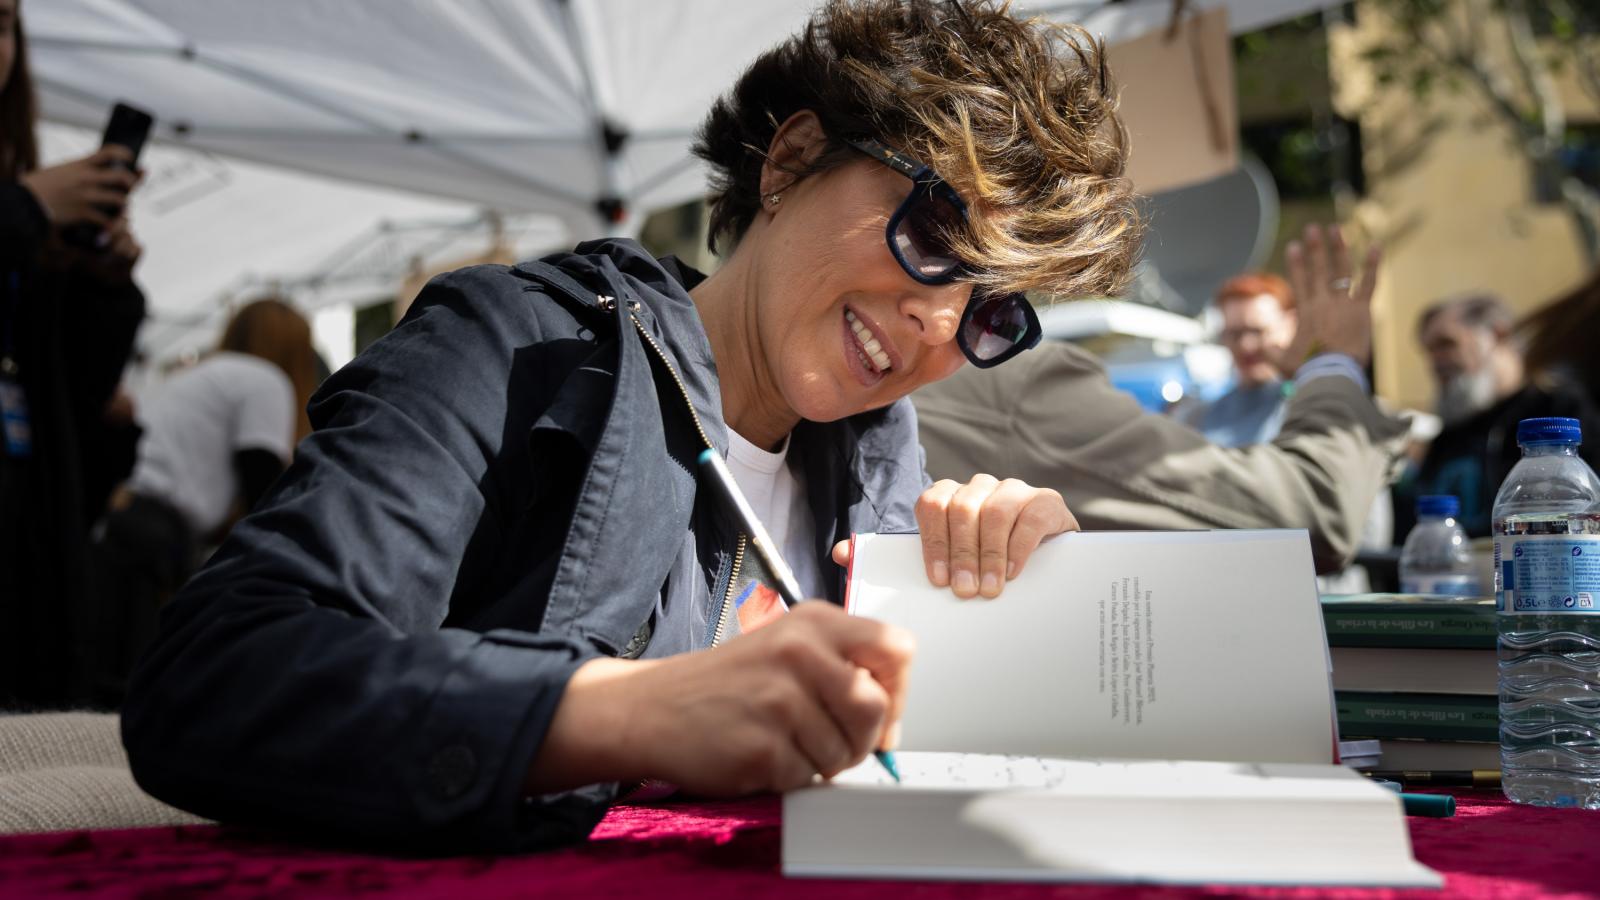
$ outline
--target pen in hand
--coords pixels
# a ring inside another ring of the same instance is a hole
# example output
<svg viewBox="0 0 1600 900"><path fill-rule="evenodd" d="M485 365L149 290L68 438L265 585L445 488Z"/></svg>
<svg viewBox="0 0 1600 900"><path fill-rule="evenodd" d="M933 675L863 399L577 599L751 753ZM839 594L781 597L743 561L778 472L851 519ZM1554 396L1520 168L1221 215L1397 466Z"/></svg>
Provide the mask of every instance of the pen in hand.
<svg viewBox="0 0 1600 900"><path fill-rule="evenodd" d="M778 549L733 478L725 463L715 450L708 448L700 453L699 462L712 484L739 521L741 527L749 536L751 543L764 566L777 583L775 587L785 604L791 608L805 599L790 567L784 562ZM899 783L901 779L891 751L879 749L872 754L895 781Z"/></svg>

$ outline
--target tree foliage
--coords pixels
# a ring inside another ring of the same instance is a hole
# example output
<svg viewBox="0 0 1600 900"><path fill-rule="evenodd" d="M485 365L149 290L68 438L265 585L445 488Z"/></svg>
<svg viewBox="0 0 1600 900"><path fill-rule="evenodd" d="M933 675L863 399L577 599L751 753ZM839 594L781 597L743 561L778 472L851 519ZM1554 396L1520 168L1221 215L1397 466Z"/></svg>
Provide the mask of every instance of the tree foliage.
<svg viewBox="0 0 1600 900"><path fill-rule="evenodd" d="M1535 174L1536 194L1541 201L1564 203L1583 235L1591 263L1600 262L1600 195L1561 165L1561 152L1568 139L1567 113L1555 78L1570 72L1592 102L1600 105L1600 3L1589 0L1380 0L1362 0L1359 10L1384 16L1391 25L1361 51L1380 85L1405 87L1422 103L1438 90L1475 92L1510 130L1518 150L1526 156Z"/></svg>

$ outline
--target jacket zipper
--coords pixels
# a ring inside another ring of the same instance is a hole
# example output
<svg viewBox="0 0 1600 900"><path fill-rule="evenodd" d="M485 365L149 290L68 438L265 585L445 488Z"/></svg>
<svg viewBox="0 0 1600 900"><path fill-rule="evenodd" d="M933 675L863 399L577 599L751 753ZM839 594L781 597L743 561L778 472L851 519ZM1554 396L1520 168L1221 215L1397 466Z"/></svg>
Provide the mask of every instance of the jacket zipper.
<svg viewBox="0 0 1600 900"><path fill-rule="evenodd" d="M663 351L638 318L631 310L637 308L636 302L630 301L629 317L642 337L655 353L671 376L685 402L693 423L706 449L715 449L704 429L681 377ZM716 647L725 637L734 592L746 547L746 534L741 530L738 534L734 560L720 609L711 645ZM615 299L600 295L598 299L602 309L615 309Z"/></svg>
<svg viewBox="0 0 1600 900"><path fill-rule="evenodd" d="M713 638L711 646L715 647L724 639L729 617L729 611L733 605L733 595L746 546L746 535L741 531L738 537L735 556L727 587L719 613L718 622Z"/></svg>

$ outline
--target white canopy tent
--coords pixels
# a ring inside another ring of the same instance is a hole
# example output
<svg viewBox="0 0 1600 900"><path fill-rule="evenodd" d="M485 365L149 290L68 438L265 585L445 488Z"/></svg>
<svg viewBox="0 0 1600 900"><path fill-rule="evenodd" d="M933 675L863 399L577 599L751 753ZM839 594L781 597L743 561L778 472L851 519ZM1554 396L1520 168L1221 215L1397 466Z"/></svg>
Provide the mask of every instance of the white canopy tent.
<svg viewBox="0 0 1600 900"><path fill-rule="evenodd" d="M24 7L33 67L46 119L92 131L75 149L88 150L113 101L125 98L157 115L156 141L186 148L199 163L174 163L194 171L227 170L236 185L161 225L142 196L132 208L149 253L140 274L158 319L146 341L173 346L184 336L183 323L206 322L237 294L239 280L331 284L314 266L345 261L340 249L363 233L384 235L380 222L415 219L464 225L537 212L542 225L523 220L549 246L607 232L632 233L647 214L703 195L704 171L688 150L709 103L761 52L798 29L817 0L275 0L39 0ZM1018 3L1017 10L1079 23L1116 44L1167 26L1172 0L1039 0ZM1188 0L1191 11L1226 7L1232 31L1250 30L1326 4L1331 0ZM319 177L292 182L285 169ZM307 303L335 302L320 292ZM391 286L406 273L390 271Z"/></svg>
<svg viewBox="0 0 1600 900"><path fill-rule="evenodd" d="M349 324L352 308L391 298L397 285L414 269L426 270L482 251L496 241L515 256L533 256L569 242L561 222L535 213L501 216L474 205L222 158L210 153L167 144L149 148L141 160L147 178L131 199L129 216L145 249L137 274L147 296L149 315L140 335L140 348L157 362L202 349L214 341L231 309L267 292L285 296L312 315L319 332L319 348L333 366L347 361L351 352ZM50 123L41 130L45 160L58 161L83 156L99 144L98 132Z"/></svg>
<svg viewBox="0 0 1600 900"><path fill-rule="evenodd" d="M703 173L685 151L708 105L757 54L797 28L811 1L639 0L481 0L477 2L258 0L52 0L25 10L45 115L54 120L97 128L113 100L124 97L157 114L159 137L224 155L512 210L545 212L567 220L576 234L628 227L642 210L674 205L704 192Z"/></svg>
<svg viewBox="0 0 1600 900"><path fill-rule="evenodd" d="M704 193L704 174L687 149L711 101L761 52L798 29L816 0L342 0L274 0L52 0L27 6L28 30L46 118L97 129L114 99L126 97L159 116L157 137L228 156L517 211L537 211L562 217L580 235L637 222L640 213L681 203ZM1018 4L1018 10L1081 23L1113 44L1167 25L1172 0L1037 0ZM1232 30L1248 30L1316 7L1330 0L1188 0L1188 10L1227 7Z"/></svg>

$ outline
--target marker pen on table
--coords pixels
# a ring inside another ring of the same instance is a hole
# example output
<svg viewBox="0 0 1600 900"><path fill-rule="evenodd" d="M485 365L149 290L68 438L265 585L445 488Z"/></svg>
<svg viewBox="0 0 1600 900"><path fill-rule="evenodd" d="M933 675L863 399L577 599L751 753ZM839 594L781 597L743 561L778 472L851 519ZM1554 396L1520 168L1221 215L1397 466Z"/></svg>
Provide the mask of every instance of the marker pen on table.
<svg viewBox="0 0 1600 900"><path fill-rule="evenodd" d="M1400 784L1388 780L1373 778L1373 782L1398 794L1402 803L1404 814L1410 816L1437 817L1451 817L1455 815L1455 798L1450 795L1420 794L1402 792Z"/></svg>
<svg viewBox="0 0 1600 900"><path fill-rule="evenodd" d="M1406 785L1462 787L1497 789L1501 784L1501 771L1496 769L1450 770L1398 770L1376 770L1365 773L1374 778L1400 782Z"/></svg>
<svg viewBox="0 0 1600 900"><path fill-rule="evenodd" d="M715 450L707 448L699 455L699 462L720 495L736 516L767 571L777 583L775 587L787 606L792 607L805 599L792 571L782 558L778 549L733 478L725 463ZM896 782L901 781L892 753L885 750L875 750L873 755Z"/></svg>

